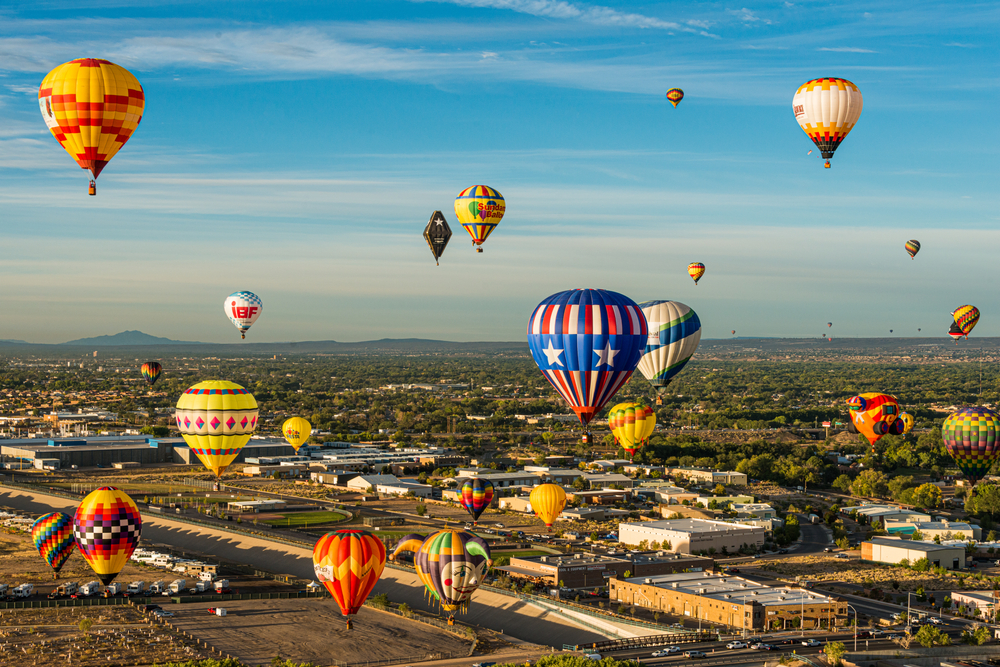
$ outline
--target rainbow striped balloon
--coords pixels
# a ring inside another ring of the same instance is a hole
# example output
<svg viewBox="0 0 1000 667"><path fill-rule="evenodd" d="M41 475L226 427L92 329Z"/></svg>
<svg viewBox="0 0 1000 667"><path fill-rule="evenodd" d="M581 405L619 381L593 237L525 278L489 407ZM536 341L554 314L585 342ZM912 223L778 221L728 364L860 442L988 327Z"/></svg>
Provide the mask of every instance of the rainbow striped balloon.
<svg viewBox="0 0 1000 667"><path fill-rule="evenodd" d="M347 630L352 628L352 616L357 614L383 572L386 561L386 550L381 541L366 531L355 529L344 529L325 534L315 545L313 552L314 570L318 579L336 600L342 613L347 619Z"/></svg>
<svg viewBox="0 0 1000 667"><path fill-rule="evenodd" d="M73 534L73 518L62 512L52 512L41 517L32 525L31 536L35 547L43 558L57 574L71 554L75 545Z"/></svg>
<svg viewBox="0 0 1000 667"><path fill-rule="evenodd" d="M469 513L473 518L474 524L490 504L494 497L495 492L493 484L489 480L485 480L477 478L473 478L466 481L462 486L460 503Z"/></svg>

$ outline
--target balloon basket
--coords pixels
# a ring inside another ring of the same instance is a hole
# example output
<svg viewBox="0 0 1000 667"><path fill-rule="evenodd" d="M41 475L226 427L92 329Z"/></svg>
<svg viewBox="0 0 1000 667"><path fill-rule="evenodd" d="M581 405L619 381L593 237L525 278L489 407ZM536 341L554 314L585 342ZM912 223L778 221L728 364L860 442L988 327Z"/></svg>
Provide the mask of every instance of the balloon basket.
<svg viewBox="0 0 1000 667"><path fill-rule="evenodd" d="M476 250L477 253L482 253L483 251L484 250L480 247L477 247Z"/></svg>
<svg viewBox="0 0 1000 667"><path fill-rule="evenodd" d="M91 197L96 195L96 183L93 179L89 183L88 193Z"/></svg>
<svg viewBox="0 0 1000 667"><path fill-rule="evenodd" d="M351 619L347 619L346 622L346 629L348 630L352 630L353 628L353 623Z"/></svg>
<svg viewBox="0 0 1000 667"><path fill-rule="evenodd" d="M241 339L245 340L245 333L241 333Z"/></svg>
<svg viewBox="0 0 1000 667"><path fill-rule="evenodd" d="M455 622L455 620L454 616L450 616L447 621L447 624L450 626L454 626Z"/></svg>
<svg viewBox="0 0 1000 667"><path fill-rule="evenodd" d="M824 164L824 168L828 169L831 168L831 163L828 161L827 160Z"/></svg>

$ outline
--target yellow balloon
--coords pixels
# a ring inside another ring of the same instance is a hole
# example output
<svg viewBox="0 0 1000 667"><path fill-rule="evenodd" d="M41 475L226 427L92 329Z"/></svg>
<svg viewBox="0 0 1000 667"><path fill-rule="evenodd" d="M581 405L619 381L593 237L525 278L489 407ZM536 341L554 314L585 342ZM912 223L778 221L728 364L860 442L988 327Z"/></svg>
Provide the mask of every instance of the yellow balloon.
<svg viewBox="0 0 1000 667"><path fill-rule="evenodd" d="M284 422L282 426L282 432L286 440L294 449L297 454L300 447L307 442L311 434L311 424L306 419L299 417L292 417Z"/></svg>
<svg viewBox="0 0 1000 667"><path fill-rule="evenodd" d="M226 381L207 381L194 385L183 393L177 404L175 414L177 426L186 442L202 463L217 476L221 475L236 458L255 430L258 419L258 405L252 394L238 384Z"/></svg>
<svg viewBox="0 0 1000 667"><path fill-rule="evenodd" d="M551 483L545 483L534 488L530 493L529 501L534 512L544 522L549 528L565 507L566 501L566 493L562 487Z"/></svg>
<svg viewBox="0 0 1000 667"><path fill-rule="evenodd" d="M460 192L454 203L454 209L459 222L471 236L473 245L478 252L482 252L482 245L500 222L505 212L505 200L499 192L489 186L481 185L473 185Z"/></svg>

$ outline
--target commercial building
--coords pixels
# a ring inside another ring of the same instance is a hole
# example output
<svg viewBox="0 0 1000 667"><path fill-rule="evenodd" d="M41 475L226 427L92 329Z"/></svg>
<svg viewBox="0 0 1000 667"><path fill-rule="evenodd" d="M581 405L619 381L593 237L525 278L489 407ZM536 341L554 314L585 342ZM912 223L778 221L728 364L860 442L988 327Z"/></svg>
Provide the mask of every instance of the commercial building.
<svg viewBox="0 0 1000 667"><path fill-rule="evenodd" d="M856 508L848 508L847 511L856 512L857 517L866 519L868 523L873 525L888 520L914 522L931 522L931 516L923 513L905 509L899 506L888 505L884 504L864 504Z"/></svg>
<svg viewBox="0 0 1000 667"><path fill-rule="evenodd" d="M588 483L591 490L609 488L630 489L637 485L636 480L625 475L617 473L582 473L581 477Z"/></svg>
<svg viewBox="0 0 1000 667"><path fill-rule="evenodd" d="M472 477L490 481L498 492L504 489L517 488L524 486L536 486L542 484L543 480L538 474L527 472L499 473L493 470L487 469L458 469L456 473L456 480Z"/></svg>
<svg viewBox="0 0 1000 667"><path fill-rule="evenodd" d="M1000 591L956 591L951 593L952 608L962 613L972 614L983 620L994 620L997 611L1000 607ZM975 614L975 609L979 609L979 614Z"/></svg>
<svg viewBox="0 0 1000 667"><path fill-rule="evenodd" d="M364 492L374 492L377 485L398 485L401 481L394 475L360 475L347 481L346 484L347 488Z"/></svg>
<svg viewBox="0 0 1000 667"><path fill-rule="evenodd" d="M650 544L670 545L669 550L680 553L736 553L743 547L758 548L763 546L766 532L764 528L703 519L675 519L648 522L619 524L619 542L628 545L638 545L643 542Z"/></svg>
<svg viewBox="0 0 1000 667"><path fill-rule="evenodd" d="M429 485L404 481L400 481L395 483L378 484L375 486L376 492L380 495L405 496L409 494L422 498L433 498L433 487Z"/></svg>
<svg viewBox="0 0 1000 667"><path fill-rule="evenodd" d="M174 462L176 450L188 450L182 438L155 438L143 436L101 436L103 437L5 440L0 448L0 454L35 467L35 460L44 460L42 468L99 467L110 467L116 463L131 462L148 465Z"/></svg>
<svg viewBox="0 0 1000 667"><path fill-rule="evenodd" d="M720 471L704 468L697 468L677 467L668 469L668 474L674 478L683 477L714 485L718 484L740 486L746 486L748 482L747 474L734 471Z"/></svg>
<svg viewBox="0 0 1000 667"><path fill-rule="evenodd" d="M963 522L940 521L930 522L917 522L888 519L884 521L886 530L890 536L899 536L906 535L911 536L919 530L925 540L931 540L935 537L949 540L953 539L957 540L970 539L980 542L982 535L982 530L980 526Z"/></svg>
<svg viewBox="0 0 1000 667"><path fill-rule="evenodd" d="M715 501L717 507L723 508L729 505L742 504L754 504L754 497L749 495L710 496L700 495L692 502L699 502L709 508L711 501Z"/></svg>
<svg viewBox="0 0 1000 667"><path fill-rule="evenodd" d="M668 505L675 504L683 504L686 500L690 503L696 502L700 495L700 492L689 491L681 487L673 486L655 487L654 496L655 501L661 503Z"/></svg>
<svg viewBox="0 0 1000 667"><path fill-rule="evenodd" d="M578 501L583 504L592 505L612 505L618 502L623 502L629 499L631 493L625 490L609 489L600 489L602 490L580 491L576 491L568 492L567 497L568 501Z"/></svg>
<svg viewBox="0 0 1000 667"><path fill-rule="evenodd" d="M511 558L509 565L496 568L504 571L510 576L549 586L561 585L572 588L590 588L606 586L610 578L626 575L647 576L689 571L699 571L713 567L713 559L667 553L662 551L613 556L582 554L551 555L519 558Z"/></svg>
<svg viewBox="0 0 1000 667"><path fill-rule="evenodd" d="M964 569L966 565L964 545L938 545L931 542L925 542L906 540L899 538L877 537L861 544L861 559L881 563L897 564L905 559L911 563L925 557L932 566L938 566L951 570Z"/></svg>
<svg viewBox="0 0 1000 667"><path fill-rule="evenodd" d="M286 502L279 500L263 500L259 501L236 501L227 503L227 509L231 511L240 512L252 512L256 513L260 512L277 511L283 510L286 506Z"/></svg>
<svg viewBox="0 0 1000 667"><path fill-rule="evenodd" d="M846 625L848 618L847 602L798 587L774 588L746 579L707 572L630 577L626 579L612 578L609 583L610 599L624 603L647 607L663 612L695 618L711 624L727 626L735 632L757 632L787 630L801 626L805 629L834 628Z"/></svg>
<svg viewBox="0 0 1000 667"><path fill-rule="evenodd" d="M776 518L776 511L769 504L761 503L734 503L731 508L733 511L737 512L737 518L743 518L772 519Z"/></svg>

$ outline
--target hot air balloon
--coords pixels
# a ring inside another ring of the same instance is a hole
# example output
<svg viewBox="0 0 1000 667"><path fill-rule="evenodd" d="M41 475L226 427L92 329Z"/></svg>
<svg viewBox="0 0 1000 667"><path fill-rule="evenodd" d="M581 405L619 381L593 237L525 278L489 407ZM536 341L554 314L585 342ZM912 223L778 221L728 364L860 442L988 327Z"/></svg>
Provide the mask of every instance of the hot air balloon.
<svg viewBox="0 0 1000 667"><path fill-rule="evenodd" d="M73 534L73 518L62 512L52 512L44 515L35 521L31 530L31 536L34 546L42 557L54 571L54 579L66 561L70 556L75 545Z"/></svg>
<svg viewBox="0 0 1000 667"><path fill-rule="evenodd" d="M688 265L687 270L689 274L696 284L696 285L705 272L706 268L704 264L699 262L695 262Z"/></svg>
<svg viewBox="0 0 1000 667"><path fill-rule="evenodd" d="M96 180L103 169L129 139L141 121L144 108L144 92L136 77L124 68L105 60L90 58L82 58L62 64L48 73L39 87L38 98L43 119L53 136L81 168L90 170L92 177L89 184L89 195L96 195Z"/></svg>
<svg viewBox="0 0 1000 667"><path fill-rule="evenodd" d="M967 407L950 414L945 420L942 427L942 436L946 449L965 476L973 485L987 474L998 455L997 439L1000 434L1000 414L984 407Z"/></svg>
<svg viewBox="0 0 1000 667"><path fill-rule="evenodd" d="M286 440L293 448L296 454L301 446L306 443L311 435L312 426L307 420L301 417L292 417L284 422L282 426L282 433Z"/></svg>
<svg viewBox="0 0 1000 667"><path fill-rule="evenodd" d="M505 200L499 192L485 185L475 185L461 191L455 200L454 207L457 218L472 238L473 246L477 252L482 252L482 245L500 222L505 212Z"/></svg>
<svg viewBox="0 0 1000 667"><path fill-rule="evenodd" d="M894 396L882 393L870 392L850 398L847 402L853 428L866 437L870 443L874 452L874 444L889 432L890 427L897 418L899 413L898 401Z"/></svg>
<svg viewBox="0 0 1000 667"><path fill-rule="evenodd" d="M101 487L86 496L76 510L73 520L73 535L81 554L105 586L112 582L127 562L138 544L141 535L142 521L138 508L129 495L114 487Z"/></svg>
<svg viewBox="0 0 1000 667"><path fill-rule="evenodd" d="M736 331L737 330L732 330L731 333L733 335L735 335Z"/></svg>
<svg viewBox="0 0 1000 667"><path fill-rule="evenodd" d="M678 88L670 88L666 93L666 97L672 104L675 109L684 97L684 91Z"/></svg>
<svg viewBox="0 0 1000 667"><path fill-rule="evenodd" d="M954 321L948 333L957 341L963 334L967 339L969 334L976 325L980 316L979 310L975 306L969 305L963 305L951 313Z"/></svg>
<svg viewBox="0 0 1000 667"><path fill-rule="evenodd" d="M828 322L828 328L832 328L832 324L833 324L832 322Z"/></svg>
<svg viewBox="0 0 1000 667"><path fill-rule="evenodd" d="M663 395L672 379L682 370L698 348L701 335L701 325L697 314L689 307L679 302L662 300L644 302L639 305L647 322L648 336L638 368L645 378L653 385L659 396Z"/></svg>
<svg viewBox="0 0 1000 667"><path fill-rule="evenodd" d="M534 360L550 383L573 410L585 427L633 374L647 340L646 319L635 302L620 293L596 289L581 289L557 293L545 299L534 310L527 325L527 339Z"/></svg>
<svg viewBox="0 0 1000 667"><path fill-rule="evenodd" d="M905 243L905 248L907 252L911 257L911 261L919 251L921 246L918 240L910 240Z"/></svg>
<svg viewBox="0 0 1000 667"><path fill-rule="evenodd" d="M318 580L333 596L346 620L347 630L353 629L352 616L357 614L383 572L386 561L386 551L382 541L362 529L342 529L326 534L317 541L313 550L314 570Z"/></svg>
<svg viewBox="0 0 1000 667"><path fill-rule="evenodd" d="M258 405L252 394L238 384L226 381L205 381L192 386L181 395L175 410L176 424L186 442L206 468L217 476L221 476L238 455L240 451L249 440L256 427L258 418Z"/></svg>
<svg viewBox="0 0 1000 667"><path fill-rule="evenodd" d="M489 546L482 538L465 531L444 529L427 536L412 534L403 537L392 555L395 560L401 553L412 552L417 573L428 594L440 604L441 609L449 614L449 624L453 623L455 611L466 611L472 595L482 582L487 569L492 563Z"/></svg>
<svg viewBox="0 0 1000 667"><path fill-rule="evenodd" d="M911 431L915 423L913 416L906 412L901 412L898 417L896 421L902 424L902 434L906 434Z"/></svg>
<svg viewBox="0 0 1000 667"><path fill-rule="evenodd" d="M452 236L452 232L446 220L441 211L435 211L432 215L423 233L423 235L438 265L440 256L442 255L449 241Z"/></svg>
<svg viewBox="0 0 1000 667"><path fill-rule="evenodd" d="M633 458L636 450L647 441L655 426L655 412L649 407L634 403L625 403L615 407L614 415L609 415L609 425L614 422L615 426L613 432L620 447L625 450L629 457Z"/></svg>
<svg viewBox="0 0 1000 667"><path fill-rule="evenodd" d="M488 480L476 478L470 478L463 483L461 491L460 503L472 517L474 525L478 522L478 519L491 503L494 497L494 485Z"/></svg>
<svg viewBox="0 0 1000 667"><path fill-rule="evenodd" d="M549 528L565 507L566 501L566 493L561 486L550 483L546 483L534 487L529 496L529 502L533 511Z"/></svg>
<svg viewBox="0 0 1000 667"><path fill-rule="evenodd" d="M856 85L846 79L836 78L820 78L808 82L799 87L793 98L793 110L796 121L821 151L827 169L831 166L829 161L843 140L853 128L861 113L863 105L863 98Z"/></svg>
<svg viewBox="0 0 1000 667"><path fill-rule="evenodd" d="M155 385L162 371L162 367L160 363L153 361L149 362L145 362L141 368L141 375L148 383L151 386Z"/></svg>
<svg viewBox="0 0 1000 667"><path fill-rule="evenodd" d="M224 310L227 316L239 330L241 334L241 339L245 339L245 334L258 318L262 311L262 301L258 296L248 291L240 291L227 296L224 302Z"/></svg>

